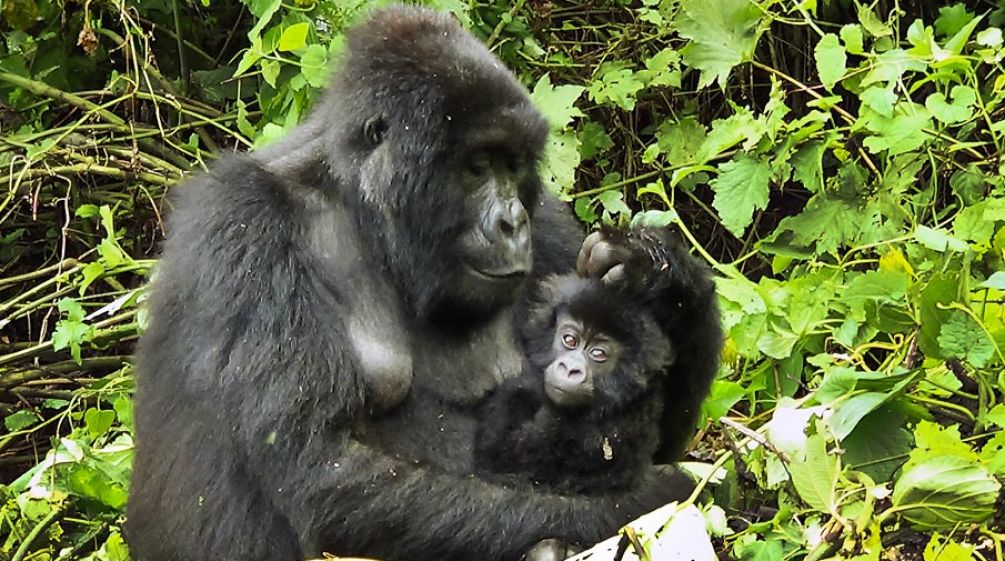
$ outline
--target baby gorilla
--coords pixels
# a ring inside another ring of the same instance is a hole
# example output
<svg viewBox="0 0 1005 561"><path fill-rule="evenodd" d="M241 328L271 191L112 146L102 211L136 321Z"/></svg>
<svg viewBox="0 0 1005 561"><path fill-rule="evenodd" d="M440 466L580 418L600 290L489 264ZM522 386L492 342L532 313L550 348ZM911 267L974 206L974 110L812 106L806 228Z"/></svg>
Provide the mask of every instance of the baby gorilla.
<svg viewBox="0 0 1005 561"><path fill-rule="evenodd" d="M562 492L583 494L602 493L629 487L651 462L661 439L659 422L664 405L665 372L672 362L672 349L651 315L635 297L593 279L564 274L543 280L540 301L532 308L524 333L528 359L523 375L506 381L487 399L475 441L475 465L481 476L505 481L524 480Z"/></svg>

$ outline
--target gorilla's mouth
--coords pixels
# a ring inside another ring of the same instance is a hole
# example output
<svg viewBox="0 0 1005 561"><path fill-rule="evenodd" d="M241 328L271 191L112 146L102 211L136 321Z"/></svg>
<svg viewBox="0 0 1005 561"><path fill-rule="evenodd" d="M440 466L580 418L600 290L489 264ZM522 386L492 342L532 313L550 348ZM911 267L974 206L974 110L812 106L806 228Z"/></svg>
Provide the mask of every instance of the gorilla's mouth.
<svg viewBox="0 0 1005 561"><path fill-rule="evenodd" d="M522 279L529 273L528 269L519 267L510 269L502 269L498 270L492 269L480 269L467 264L467 269L476 276L490 280L497 281L513 281Z"/></svg>

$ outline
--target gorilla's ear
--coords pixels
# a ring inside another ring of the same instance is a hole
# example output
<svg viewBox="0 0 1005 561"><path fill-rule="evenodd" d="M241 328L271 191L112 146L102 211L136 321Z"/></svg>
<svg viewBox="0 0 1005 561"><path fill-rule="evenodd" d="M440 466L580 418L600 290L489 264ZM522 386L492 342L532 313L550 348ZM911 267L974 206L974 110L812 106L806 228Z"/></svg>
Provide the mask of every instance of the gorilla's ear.
<svg viewBox="0 0 1005 561"><path fill-rule="evenodd" d="M363 127L363 135L364 137L371 147L376 147L382 142L387 128L386 124L383 118L379 116L374 116L367 120Z"/></svg>

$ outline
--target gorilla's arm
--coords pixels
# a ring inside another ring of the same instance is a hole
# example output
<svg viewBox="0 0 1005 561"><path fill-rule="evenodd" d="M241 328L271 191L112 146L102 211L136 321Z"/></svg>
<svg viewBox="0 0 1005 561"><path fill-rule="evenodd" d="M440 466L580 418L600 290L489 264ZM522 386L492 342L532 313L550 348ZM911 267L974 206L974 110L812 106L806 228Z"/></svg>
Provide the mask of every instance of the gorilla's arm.
<svg viewBox="0 0 1005 561"><path fill-rule="evenodd" d="M642 228L626 232L609 230L593 233L585 240L577 262L577 268L581 275L599 278L625 289L631 296L646 302L672 345L675 360L667 375L669 391L660 427L663 431L662 444L656 455L656 461L667 462L679 460L687 445L698 418L701 403L706 396L717 371L723 338L714 286L707 267L683 248L665 229Z"/></svg>
<svg viewBox="0 0 1005 561"><path fill-rule="evenodd" d="M572 271L576 265L577 253L583 242L584 234L582 226L572 214L568 206L546 192L541 196L534 213L532 231L534 264L533 275L527 285L535 286L536 282L549 275L568 273Z"/></svg>

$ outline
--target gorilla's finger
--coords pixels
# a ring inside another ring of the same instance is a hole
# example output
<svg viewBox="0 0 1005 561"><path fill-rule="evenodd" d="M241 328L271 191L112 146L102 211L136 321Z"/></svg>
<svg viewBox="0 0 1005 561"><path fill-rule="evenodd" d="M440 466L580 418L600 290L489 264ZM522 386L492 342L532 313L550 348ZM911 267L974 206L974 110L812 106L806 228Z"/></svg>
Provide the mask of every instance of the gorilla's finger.
<svg viewBox="0 0 1005 561"><path fill-rule="evenodd" d="M617 245L603 239L593 247L586 265L586 276L590 278L601 278L611 269L617 265L627 262L631 256L631 252L627 248Z"/></svg>
<svg viewBox="0 0 1005 561"><path fill-rule="evenodd" d="M607 285L612 286L618 285L624 283L627 277L624 263L619 263L613 267L605 274L603 276L601 280Z"/></svg>
<svg viewBox="0 0 1005 561"><path fill-rule="evenodd" d="M597 231L590 234L585 238L578 256L576 265L577 273L583 277L587 276L587 266L590 261L592 249L605 238L601 232Z"/></svg>

